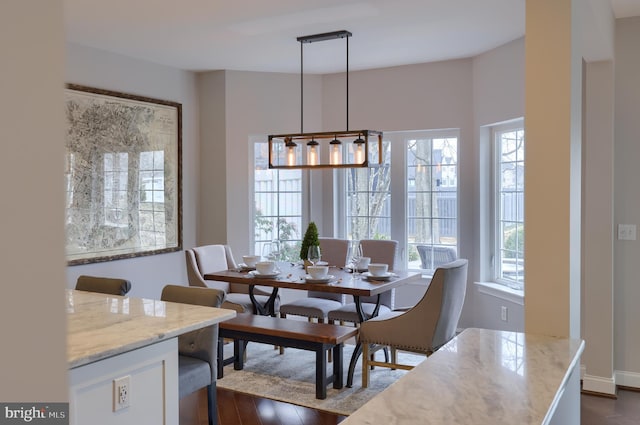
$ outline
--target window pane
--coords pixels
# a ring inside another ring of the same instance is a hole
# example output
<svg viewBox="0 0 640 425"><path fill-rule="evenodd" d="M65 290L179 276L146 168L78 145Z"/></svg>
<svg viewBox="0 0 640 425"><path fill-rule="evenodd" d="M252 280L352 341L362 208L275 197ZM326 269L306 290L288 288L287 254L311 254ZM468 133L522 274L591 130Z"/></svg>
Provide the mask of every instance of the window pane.
<svg viewBox="0 0 640 425"><path fill-rule="evenodd" d="M497 188L496 227L497 231L496 240L496 280L516 289L522 289L524 281L524 130L520 128L503 131L496 132L496 140L498 168L500 174L497 179Z"/></svg>
<svg viewBox="0 0 640 425"><path fill-rule="evenodd" d="M407 146L407 226L408 268L435 269L438 265L454 260L457 255L457 137L420 137L406 140Z"/></svg>
<svg viewBox="0 0 640 425"><path fill-rule="evenodd" d="M302 175L301 170L280 170L268 169L268 144L264 142L254 143L254 229L254 254L262 255L268 251L279 259L295 261L299 258L299 250L301 239L300 230L302 226Z"/></svg>
<svg viewBox="0 0 640 425"><path fill-rule="evenodd" d="M345 169L347 186L346 195L346 208L347 212L346 221L347 239L390 239L391 231L390 202L391 198L390 189L391 178L390 167L390 145L388 141L383 141L383 165L376 168L357 168Z"/></svg>

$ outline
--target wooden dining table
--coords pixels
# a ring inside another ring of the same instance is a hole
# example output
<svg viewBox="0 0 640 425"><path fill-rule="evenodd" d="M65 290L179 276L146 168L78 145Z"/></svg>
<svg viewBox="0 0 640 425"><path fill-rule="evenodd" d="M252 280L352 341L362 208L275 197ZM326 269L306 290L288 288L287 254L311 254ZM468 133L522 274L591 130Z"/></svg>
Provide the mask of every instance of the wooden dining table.
<svg viewBox="0 0 640 425"><path fill-rule="evenodd" d="M275 302L280 288L345 294L353 296L357 314L360 322L366 320L362 307L361 297L378 296L373 316L377 315L380 305L380 294L422 278L419 272L397 271L392 271L392 276L387 280L367 280L363 274L354 274L347 270L336 267L330 267L329 274L334 278L325 283L311 283L306 280L307 276L304 268L299 264L288 262L277 262L278 274L272 277L262 277L249 270L224 270L204 274L204 279L249 285L249 295L258 314L275 316ZM358 340L350 361L347 382L347 386L351 388L356 363L362 352L362 346ZM271 287L272 291L267 301L262 305L254 296L254 286Z"/></svg>

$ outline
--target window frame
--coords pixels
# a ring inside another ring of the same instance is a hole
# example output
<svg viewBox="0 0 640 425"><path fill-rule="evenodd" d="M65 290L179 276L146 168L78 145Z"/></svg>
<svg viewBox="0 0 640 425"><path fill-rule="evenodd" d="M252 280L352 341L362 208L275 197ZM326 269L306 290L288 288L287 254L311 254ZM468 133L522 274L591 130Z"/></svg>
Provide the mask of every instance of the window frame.
<svg viewBox="0 0 640 425"><path fill-rule="evenodd" d="M396 259L396 268L420 272L426 276L431 276L434 270L413 267L409 268L408 254L409 250L407 217L408 209L407 183L408 177L408 141L419 137L432 139L445 138L456 138L458 155L456 166L456 242L455 248L458 256L460 255L460 155L460 128L455 128L444 129L393 131L383 132L383 142L390 142L390 170L391 176L390 191L390 238L399 242L398 251ZM339 236L347 238L347 210L348 206L347 193L347 179L345 170L335 170L334 177L337 183L334 195L334 202L337 207L337 227ZM397 200L401 196L401 201Z"/></svg>
<svg viewBox="0 0 640 425"><path fill-rule="evenodd" d="M256 214L256 152L260 144L268 145L267 135L253 135L249 137L249 150L251 154L250 173L250 177L251 187L249 192L251 209L249 226L250 246L255 255L262 255L266 245L275 240L280 242L278 238L274 238L270 241L264 240L256 240L255 232ZM301 243L307 225L309 221L309 178L308 173L303 170L299 170L300 174L300 215L270 215L267 217L274 217L278 220L282 217L299 217L300 223L300 228L296 230L298 238L290 240ZM271 192L276 194L278 205L280 202L280 190L278 189ZM270 171L278 174L282 171L290 171L286 170L271 169ZM267 163L265 163L265 169L269 169ZM296 193L287 190L285 193ZM278 182L281 179L277 178Z"/></svg>
<svg viewBox="0 0 640 425"><path fill-rule="evenodd" d="M526 150L526 137L524 123L524 118L517 119L491 126L490 129L491 151L492 168L491 175L491 207L490 222L491 230L490 237L491 261L490 266L491 276L491 280L505 289L524 292L525 286L524 273L521 281L505 278L502 275L501 263L502 239L500 222L502 221L501 198L502 191L500 186L502 177L501 172L501 167L503 163L500 159L501 153L499 147L499 135L510 132L519 131L523 131L523 142ZM524 214L524 203L526 202L524 181L523 179L522 197L523 195L522 214ZM524 236L526 239L526 218L523 217L522 223ZM524 172L525 162L523 157L522 160L517 162L521 163L523 168L522 175L524 179ZM523 250L522 259L526 265L526 256Z"/></svg>

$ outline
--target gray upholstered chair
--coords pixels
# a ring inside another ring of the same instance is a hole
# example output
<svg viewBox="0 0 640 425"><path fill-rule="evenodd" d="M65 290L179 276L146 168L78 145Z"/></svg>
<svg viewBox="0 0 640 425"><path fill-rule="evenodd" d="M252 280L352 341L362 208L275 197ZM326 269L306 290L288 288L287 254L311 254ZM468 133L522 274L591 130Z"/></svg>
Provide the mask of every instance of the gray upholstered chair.
<svg viewBox="0 0 640 425"><path fill-rule="evenodd" d="M419 254L421 261L421 268L423 269L432 270L443 264L446 264L453 261L457 258L457 254L455 248L448 246L417 245L416 248Z"/></svg>
<svg viewBox="0 0 640 425"><path fill-rule="evenodd" d="M341 307L345 302L345 295L313 291L308 291L307 298L298 299L280 306L280 316L284 318L288 315L294 315L306 317L310 320L315 319L321 323L325 322L328 312ZM319 239L321 254L321 259L326 262L330 266L343 267L345 264L349 241L345 239L341 239L320 237Z"/></svg>
<svg viewBox="0 0 640 425"><path fill-rule="evenodd" d="M411 370L412 366L397 364L397 349L430 355L455 336L466 293L468 260L459 259L436 269L429 287L420 301L412 308L403 312L393 312L378 316L362 323L359 330L359 341L362 345L362 386L367 388L369 381L369 370L371 366L379 366ZM375 361L371 356L377 349L384 347L392 347L391 363Z"/></svg>
<svg viewBox="0 0 640 425"><path fill-rule="evenodd" d="M93 276L82 275L78 277L75 288L77 290L124 296L131 290L131 284L129 280L118 278L99 277Z"/></svg>
<svg viewBox="0 0 640 425"><path fill-rule="evenodd" d="M361 241L363 256L370 257L372 263L385 263L389 265L389 270L394 270L398 242L394 240L377 240L370 239ZM360 323L356 309L355 303L348 303L338 308L328 312L327 316L329 323L342 322ZM378 314L384 314L392 311L394 307L395 290L393 289L380 295L380 306ZM378 296L361 297L362 308L366 319L372 317Z"/></svg>
<svg viewBox="0 0 640 425"><path fill-rule="evenodd" d="M179 356L179 399L202 388L207 388L208 410L209 425L218 424L217 413L216 381L217 377L217 349L219 328L217 324L178 336ZM208 288L173 285L166 285L163 289L160 300L171 302L213 307L220 307L223 303L225 296L224 291Z"/></svg>
<svg viewBox="0 0 640 425"><path fill-rule="evenodd" d="M232 309L240 313L245 312L256 312L249 295L249 285L207 280L203 277L205 273L238 268L229 245L217 245L207 245L185 250L188 281L190 286L209 287L221 290L225 292L226 298L222 308ZM256 287L254 291L255 297L257 301L263 304L267 302L270 293L269 289L265 290ZM279 310L279 294L275 301L275 311Z"/></svg>

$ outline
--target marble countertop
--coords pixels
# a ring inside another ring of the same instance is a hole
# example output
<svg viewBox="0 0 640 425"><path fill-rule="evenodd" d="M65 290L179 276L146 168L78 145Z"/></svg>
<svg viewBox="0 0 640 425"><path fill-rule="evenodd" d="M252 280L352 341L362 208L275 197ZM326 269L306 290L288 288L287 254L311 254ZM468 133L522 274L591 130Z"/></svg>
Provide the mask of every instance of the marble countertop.
<svg viewBox="0 0 640 425"><path fill-rule="evenodd" d="M584 347L583 340L557 338L520 333L479 329L467 329L399 380L348 417L342 424L346 425L363 424L467 424L472 425L492 424L542 424L546 422L564 388L570 372L576 367ZM370 379L376 379L373 371Z"/></svg>
<svg viewBox="0 0 640 425"><path fill-rule="evenodd" d="M67 355L69 368L74 368L167 339L226 320L235 316L235 311L222 309L167 302L156 300L108 295L67 289L66 297L67 319Z"/></svg>

